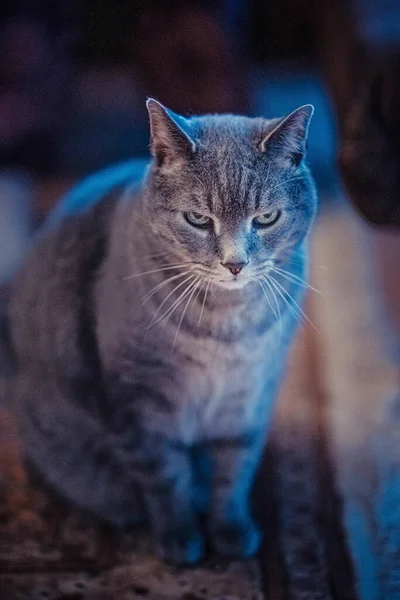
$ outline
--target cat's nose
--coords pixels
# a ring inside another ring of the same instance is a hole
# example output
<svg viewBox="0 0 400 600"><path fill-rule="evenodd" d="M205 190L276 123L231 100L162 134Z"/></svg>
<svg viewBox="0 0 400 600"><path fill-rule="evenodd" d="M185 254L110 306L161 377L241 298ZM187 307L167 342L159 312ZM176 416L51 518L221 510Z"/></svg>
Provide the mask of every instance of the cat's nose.
<svg viewBox="0 0 400 600"><path fill-rule="evenodd" d="M234 262L236 263L231 262L227 262L225 263L221 263L224 267L230 270L233 275L238 275L246 264L248 263L244 262Z"/></svg>

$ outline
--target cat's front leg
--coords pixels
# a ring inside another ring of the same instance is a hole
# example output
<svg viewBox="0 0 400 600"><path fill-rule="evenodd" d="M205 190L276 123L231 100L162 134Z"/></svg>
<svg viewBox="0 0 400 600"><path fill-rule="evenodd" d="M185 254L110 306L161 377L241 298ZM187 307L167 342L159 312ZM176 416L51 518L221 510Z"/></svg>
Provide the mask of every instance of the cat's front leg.
<svg viewBox="0 0 400 600"><path fill-rule="evenodd" d="M133 476L141 488L148 521L156 552L166 561L175 564L192 564L197 562L204 554L204 540L198 525L196 512L193 506L193 483L188 451L184 446L174 444L164 435L139 425L135 416L131 428L127 425L132 422L128 412L122 420L128 427L119 432L124 458L128 463Z"/></svg>
<svg viewBox="0 0 400 600"><path fill-rule="evenodd" d="M198 526L197 517L193 504L191 468L185 451L166 446L163 457L155 457L150 469L147 474L142 470L141 475L143 492L157 552L168 562L176 564L192 564L197 562L202 556L204 552L204 538Z"/></svg>
<svg viewBox="0 0 400 600"><path fill-rule="evenodd" d="M208 524L208 532L212 548L216 553L233 558L244 558L255 554L259 547L261 536L258 528L251 515L250 498L251 490L263 446L264 436L264 431L256 431L238 437L213 440L209 447L212 463L211 503Z"/></svg>

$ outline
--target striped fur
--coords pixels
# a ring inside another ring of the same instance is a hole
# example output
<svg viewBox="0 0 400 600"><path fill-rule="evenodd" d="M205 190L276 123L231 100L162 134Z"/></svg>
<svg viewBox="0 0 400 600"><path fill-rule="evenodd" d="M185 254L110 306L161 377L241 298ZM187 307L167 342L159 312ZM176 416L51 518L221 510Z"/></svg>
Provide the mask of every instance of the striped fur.
<svg viewBox="0 0 400 600"><path fill-rule="evenodd" d="M78 186L52 216L36 240L14 287L10 317L12 341L18 364L13 401L19 416L27 454L44 476L70 500L117 524L147 520L158 553L176 563L195 563L204 553L204 531L214 551L230 556L248 556L257 550L260 535L250 515L249 496L288 348L296 326L296 313L306 285L306 242L317 203L314 185L304 160L306 133L312 110L304 106L285 119L271 121L223 115L184 119L149 101L153 162L141 169L133 162L113 168ZM213 229L196 229L183 218L186 210L212 217ZM253 216L279 209L282 217L272 228L255 228ZM228 262L248 263L237 277L221 264ZM205 518L205 530L198 525L201 512Z"/></svg>

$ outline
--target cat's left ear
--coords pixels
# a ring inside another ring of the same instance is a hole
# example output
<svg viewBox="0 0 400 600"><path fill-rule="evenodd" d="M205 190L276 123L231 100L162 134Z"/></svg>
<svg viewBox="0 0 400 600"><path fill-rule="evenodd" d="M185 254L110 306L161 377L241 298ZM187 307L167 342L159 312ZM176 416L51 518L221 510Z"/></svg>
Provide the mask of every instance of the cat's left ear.
<svg viewBox="0 0 400 600"><path fill-rule="evenodd" d="M180 159L189 158L195 149L195 145L193 141L185 130L185 119L179 115L174 113L155 100L151 98L147 100L146 104L149 115L151 136L150 147L151 153L156 160L158 166L168 166L173 162Z"/></svg>
<svg viewBox="0 0 400 600"><path fill-rule="evenodd" d="M279 121L277 125L268 132L261 143L261 151L266 152L270 150L276 151L279 158L288 165L298 166L305 156L307 148L307 138L309 125L314 111L314 106L307 104L298 108L288 115Z"/></svg>

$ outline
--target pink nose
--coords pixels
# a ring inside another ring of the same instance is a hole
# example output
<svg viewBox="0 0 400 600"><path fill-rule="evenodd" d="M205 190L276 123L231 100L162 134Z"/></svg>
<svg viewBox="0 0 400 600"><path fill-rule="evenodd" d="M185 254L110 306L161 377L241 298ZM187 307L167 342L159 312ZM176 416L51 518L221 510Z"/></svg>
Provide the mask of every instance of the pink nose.
<svg viewBox="0 0 400 600"><path fill-rule="evenodd" d="M227 262L229 263L220 263L226 268L230 270L233 275L238 275L246 264L245 262L235 263L231 263Z"/></svg>

